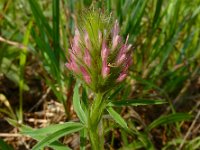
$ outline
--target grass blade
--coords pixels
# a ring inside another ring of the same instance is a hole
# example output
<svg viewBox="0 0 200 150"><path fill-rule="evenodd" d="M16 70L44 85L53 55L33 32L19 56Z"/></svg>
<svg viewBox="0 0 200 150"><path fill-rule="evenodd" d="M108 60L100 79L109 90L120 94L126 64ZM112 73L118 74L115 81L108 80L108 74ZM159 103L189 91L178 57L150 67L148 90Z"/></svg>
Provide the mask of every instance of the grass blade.
<svg viewBox="0 0 200 150"><path fill-rule="evenodd" d="M59 41L60 43L59 24L59 8L60 10L59 0L53 0L52 8L53 12L52 10L53 14L53 42L54 54L59 64L59 57L61 49L60 50L60 45Z"/></svg>
<svg viewBox="0 0 200 150"><path fill-rule="evenodd" d="M108 104L108 106L122 107L123 106L132 106L147 105L155 105L162 104L166 103L166 101L160 100L154 100L138 99L135 99L131 100L127 100L113 101Z"/></svg>
<svg viewBox="0 0 200 150"><path fill-rule="evenodd" d="M40 25L44 26L45 31L47 32L50 37L54 37L52 35L52 32L53 34L52 29L48 23L45 17L39 4L38 5L38 1L32 0L28 0L29 3L33 14L37 24L42 24ZM41 28L40 29L41 31Z"/></svg>
<svg viewBox="0 0 200 150"><path fill-rule="evenodd" d="M176 122L188 120L192 118L192 116L188 114L184 113L175 113L177 114L172 114L164 116L162 116L154 121L146 128L147 132L148 132L154 128L160 125L172 123L175 123Z"/></svg>
<svg viewBox="0 0 200 150"><path fill-rule="evenodd" d="M163 1L164 0L157 0L155 14L154 15L153 22L152 26L154 27L157 22L158 19L160 14Z"/></svg>
<svg viewBox="0 0 200 150"><path fill-rule="evenodd" d="M21 51L20 56L20 74L19 89L19 118L18 118L21 123L23 120L23 97L24 81L24 70L26 62L27 48L25 48ZM28 25L27 31L26 32L24 36L23 45L27 46L29 42L29 40L31 29L33 24L33 20L31 20Z"/></svg>

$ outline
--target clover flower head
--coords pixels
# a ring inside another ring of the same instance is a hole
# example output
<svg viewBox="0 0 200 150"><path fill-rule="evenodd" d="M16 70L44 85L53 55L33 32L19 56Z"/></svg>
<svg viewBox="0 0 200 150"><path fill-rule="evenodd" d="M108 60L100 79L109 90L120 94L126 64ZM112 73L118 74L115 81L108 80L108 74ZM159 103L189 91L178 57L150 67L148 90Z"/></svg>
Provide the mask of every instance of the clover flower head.
<svg viewBox="0 0 200 150"><path fill-rule="evenodd" d="M111 22L103 16L97 17L95 13L86 18L83 24L80 29L76 28L74 37L72 41L71 48L69 52L68 62L66 63L66 67L73 72L74 76L80 79L95 92L105 92L120 83L126 78L128 74L128 70L132 63L132 58L131 53L132 45L128 44L128 40L129 36L128 35L124 44L122 38L119 34L120 30L118 21L116 20L113 27L109 28ZM90 25L87 23L90 22Z"/></svg>

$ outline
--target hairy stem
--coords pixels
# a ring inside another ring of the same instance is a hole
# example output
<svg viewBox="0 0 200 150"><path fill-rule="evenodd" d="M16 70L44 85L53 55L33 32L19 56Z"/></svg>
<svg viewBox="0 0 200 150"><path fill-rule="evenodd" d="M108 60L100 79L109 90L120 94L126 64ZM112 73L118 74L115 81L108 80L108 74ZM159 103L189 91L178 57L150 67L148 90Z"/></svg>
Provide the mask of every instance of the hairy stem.
<svg viewBox="0 0 200 150"><path fill-rule="evenodd" d="M95 100L94 100L90 110L89 118L88 123L89 124L88 129L90 139L92 150L100 150L104 149L103 131L103 127L99 125L102 118L102 116L105 106L105 102L103 98L103 94L99 93L97 93L96 96Z"/></svg>

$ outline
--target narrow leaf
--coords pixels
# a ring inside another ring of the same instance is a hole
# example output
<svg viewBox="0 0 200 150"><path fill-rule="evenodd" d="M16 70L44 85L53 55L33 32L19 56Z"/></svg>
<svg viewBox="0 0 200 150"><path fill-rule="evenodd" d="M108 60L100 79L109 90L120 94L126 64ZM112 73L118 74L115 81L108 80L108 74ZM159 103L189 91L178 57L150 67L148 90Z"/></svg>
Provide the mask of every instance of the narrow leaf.
<svg viewBox="0 0 200 150"><path fill-rule="evenodd" d="M127 124L124 119L119 115L121 114L119 114L111 107L107 107L107 110L112 118L123 128L126 130L129 130Z"/></svg>
<svg viewBox="0 0 200 150"><path fill-rule="evenodd" d="M188 114L184 113L177 113L175 114L171 114L166 116L162 116L154 121L146 128L147 132L160 125L172 123L180 121L188 120L192 118L192 116Z"/></svg>
<svg viewBox="0 0 200 150"><path fill-rule="evenodd" d="M152 100L138 99L135 99L131 100L127 100L113 101L108 104L108 106L122 107L123 106L133 106L146 105L161 104L167 103L165 102L167 101L159 100Z"/></svg>
<svg viewBox="0 0 200 150"><path fill-rule="evenodd" d="M74 122L65 122L67 123L60 124L50 125L44 128L39 129L35 130L30 129L32 130L29 129L31 128L23 128L21 132L21 133L31 135L29 136L42 135L46 136L48 135L58 131L64 129L68 127L75 126L78 124Z"/></svg>
<svg viewBox="0 0 200 150"><path fill-rule="evenodd" d="M43 148L43 147L48 145L53 142L57 140L61 137L69 134L72 133L79 131L83 128L83 125L79 123L74 123L73 125L69 126L68 126L65 128L57 131L49 135L44 138L31 149L33 150L37 150Z"/></svg>
<svg viewBox="0 0 200 150"><path fill-rule="evenodd" d="M79 92L78 84L77 83L74 89L73 102L74 109L77 115L81 121L82 123L86 124L87 123L86 119L87 121L85 113L82 108L81 106Z"/></svg>
<svg viewBox="0 0 200 150"><path fill-rule="evenodd" d="M31 133L26 135L30 135L33 138L38 141L40 141L47 136L43 134L44 135L37 133L39 134L30 134L33 133L37 130L35 130L28 126L21 124L20 124L15 120L7 118L6 120L12 125L19 128L21 132L26 133L24 132L29 133ZM48 146L56 150L58 149L61 150L71 150L70 148L58 141L55 141L47 145ZM42 129L44 130L51 131L51 128L47 127L45 128ZM42 132L40 128L39 130ZM64 125L66 125L65 123ZM57 126L59 126L58 124Z"/></svg>
<svg viewBox="0 0 200 150"><path fill-rule="evenodd" d="M87 132L86 128L82 128L84 129L80 130L80 150L85 150L86 149L87 139Z"/></svg>

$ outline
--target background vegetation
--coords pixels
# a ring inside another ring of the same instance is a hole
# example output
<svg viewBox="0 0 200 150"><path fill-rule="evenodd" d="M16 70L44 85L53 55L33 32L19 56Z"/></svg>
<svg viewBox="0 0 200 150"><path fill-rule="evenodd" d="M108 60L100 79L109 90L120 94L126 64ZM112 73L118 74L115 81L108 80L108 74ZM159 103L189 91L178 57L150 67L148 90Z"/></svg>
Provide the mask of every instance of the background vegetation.
<svg viewBox="0 0 200 150"><path fill-rule="evenodd" d="M108 126L106 136L106 149L150 149L198 149L200 146L199 118L200 114L200 1L198 0L125 0L104 0L100 1L84 0L48 0L44 1L34 0L0 0L0 118L0 148L2 149L14 147L14 149L30 149L37 142L26 136L22 136L18 131L18 123L24 123L34 128L38 128L53 124L77 119L72 106L73 89L76 81L64 65L66 61L66 55L72 38L74 34L75 25L77 24L83 10L94 9L99 9L103 12L111 14L113 20L118 19L122 30L121 34L125 37L129 34L129 43L132 43L134 47L133 64L128 78L125 83L120 88L116 89L112 96L117 100L130 100L135 102L138 106L128 106L120 108L116 107L116 110L126 121L128 125L135 133L134 135L129 135L121 128L110 120L106 122L105 126ZM78 134L74 134L59 140L73 149L79 148ZM163 105L153 105L141 106L142 101L150 104L150 100L162 100L168 102ZM86 96L91 97L83 91L82 97ZM8 122L13 125L11 127Z"/></svg>

